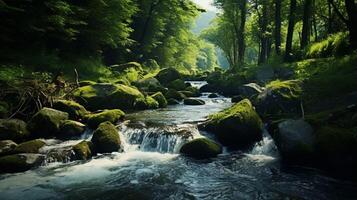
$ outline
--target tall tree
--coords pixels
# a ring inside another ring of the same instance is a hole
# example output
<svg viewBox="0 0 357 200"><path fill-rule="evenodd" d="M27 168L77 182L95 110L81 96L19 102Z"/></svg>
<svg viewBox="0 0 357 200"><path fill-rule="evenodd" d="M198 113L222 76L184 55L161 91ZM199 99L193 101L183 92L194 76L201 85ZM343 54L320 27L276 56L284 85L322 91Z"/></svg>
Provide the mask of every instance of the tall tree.
<svg viewBox="0 0 357 200"><path fill-rule="evenodd" d="M301 47L302 49L306 47L309 41L310 31L311 23L312 5L312 0L305 0L304 4L303 19L303 24L301 38Z"/></svg>
<svg viewBox="0 0 357 200"><path fill-rule="evenodd" d="M279 55L280 55L281 51L281 17L281 0L275 0L275 29L274 33L275 37L275 46L276 54Z"/></svg>
<svg viewBox="0 0 357 200"><path fill-rule="evenodd" d="M294 29L295 23L295 19L296 11L297 1L295 0L290 0L289 20L288 27L287 37L286 41L285 58L287 60L291 57L292 51L292 44Z"/></svg>

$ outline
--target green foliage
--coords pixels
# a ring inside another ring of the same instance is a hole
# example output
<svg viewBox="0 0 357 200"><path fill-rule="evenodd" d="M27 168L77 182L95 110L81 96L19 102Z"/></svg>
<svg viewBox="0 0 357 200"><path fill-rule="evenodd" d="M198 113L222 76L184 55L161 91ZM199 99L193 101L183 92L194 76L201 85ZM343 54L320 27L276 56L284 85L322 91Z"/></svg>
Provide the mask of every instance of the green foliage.
<svg viewBox="0 0 357 200"><path fill-rule="evenodd" d="M342 32L331 35L325 39L319 42L314 43L307 47L306 53L306 57L311 58L321 58L333 56L341 56L347 54L349 51L348 33L344 32Z"/></svg>

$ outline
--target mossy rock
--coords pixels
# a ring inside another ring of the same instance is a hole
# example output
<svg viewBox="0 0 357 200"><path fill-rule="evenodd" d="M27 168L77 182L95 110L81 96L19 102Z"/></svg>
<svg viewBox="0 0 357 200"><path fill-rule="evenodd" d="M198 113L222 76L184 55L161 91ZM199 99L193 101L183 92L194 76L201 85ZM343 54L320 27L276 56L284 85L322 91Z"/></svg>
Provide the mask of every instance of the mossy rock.
<svg viewBox="0 0 357 200"><path fill-rule="evenodd" d="M59 132L61 123L66 120L68 120L68 113L67 113L57 110L49 108L43 108L33 116L28 125L28 127L32 134L38 137L44 137L46 138L57 135Z"/></svg>
<svg viewBox="0 0 357 200"><path fill-rule="evenodd" d="M167 85L168 88L173 89L178 91L183 90L185 90L187 86L186 85L184 81L180 79L177 79L171 82Z"/></svg>
<svg viewBox="0 0 357 200"><path fill-rule="evenodd" d="M316 131L316 147L318 158L321 159L320 163L322 163L327 167L331 169L349 169L354 171L357 166L357 133L356 129L350 129L342 128L334 126L324 126Z"/></svg>
<svg viewBox="0 0 357 200"><path fill-rule="evenodd" d="M186 88L185 89L186 92L190 92L190 95L188 95L184 94L188 97L197 97L201 96L201 94L198 88L192 87L190 86Z"/></svg>
<svg viewBox="0 0 357 200"><path fill-rule="evenodd" d="M152 97L152 98L156 100L159 104L159 107L162 108L167 107L168 103L165 97L161 92L158 92L150 96Z"/></svg>
<svg viewBox="0 0 357 200"><path fill-rule="evenodd" d="M159 108L159 104L155 99L150 96L146 96L145 99L142 99L136 102L135 103L135 109L140 110L151 109L155 109Z"/></svg>
<svg viewBox="0 0 357 200"><path fill-rule="evenodd" d="M136 88L120 84L100 83L102 84L97 84L78 88L74 93L75 99L83 105L90 110L111 109L121 109L126 110L133 109L135 102L140 100L145 99L144 95L138 90Z"/></svg>
<svg viewBox="0 0 357 200"><path fill-rule="evenodd" d="M41 148L47 144L42 140L38 139L33 140L29 141L19 144L14 150L15 153L38 153Z"/></svg>
<svg viewBox="0 0 357 200"><path fill-rule="evenodd" d="M84 81L80 81L79 84L80 88L81 87L87 86L94 85L97 83L95 81L85 80Z"/></svg>
<svg viewBox="0 0 357 200"><path fill-rule="evenodd" d="M9 110L9 106L6 102L2 101L0 101L0 118L4 118L7 117L10 111Z"/></svg>
<svg viewBox="0 0 357 200"><path fill-rule="evenodd" d="M184 99L184 104L187 105L205 105L205 101L199 99L187 98L188 99Z"/></svg>
<svg viewBox="0 0 357 200"><path fill-rule="evenodd" d="M121 64L117 65L114 65L110 66L110 68L112 71L119 72L119 73L123 72L128 69L132 68L138 71L142 71L143 70L141 64L137 62L130 62L128 63Z"/></svg>
<svg viewBox="0 0 357 200"><path fill-rule="evenodd" d="M263 123L259 116L254 109L251 103L247 98L229 108L215 114L209 116L208 121L204 126L204 128L211 132L215 134L220 142L225 145L234 147L241 148L247 147L262 139Z"/></svg>
<svg viewBox="0 0 357 200"><path fill-rule="evenodd" d="M146 68L153 70L157 69L161 68L160 67L157 62L157 61L153 59L149 59L147 60L143 63L142 64L143 67Z"/></svg>
<svg viewBox="0 0 357 200"><path fill-rule="evenodd" d="M280 115L286 113L292 114L293 113L300 114L300 98L302 94L301 82L297 80L280 81L279 80L268 83L265 87L266 89L258 95L255 101L256 109L257 107L257 112L264 116L271 115Z"/></svg>
<svg viewBox="0 0 357 200"><path fill-rule="evenodd" d="M69 114L69 119L76 120L84 119L87 114L89 113L83 106L78 103L74 101L66 100L60 100L55 102L54 101L53 108L64 112L65 112Z"/></svg>
<svg viewBox="0 0 357 200"><path fill-rule="evenodd" d="M205 138L199 138L191 141L185 144L181 147L180 152L186 156L191 157L197 159L205 159L215 157L219 154L222 153L222 149L220 145L209 139Z"/></svg>
<svg viewBox="0 0 357 200"><path fill-rule="evenodd" d="M94 147L92 142L90 141L83 141L73 146L72 150L74 151L74 157L71 159L78 160L87 160L91 158L93 156L94 152Z"/></svg>
<svg viewBox="0 0 357 200"><path fill-rule="evenodd" d="M70 120L67 120L63 122L60 127L60 137L63 138L68 138L81 136L85 131L86 127L85 125L79 122Z"/></svg>
<svg viewBox="0 0 357 200"><path fill-rule="evenodd" d="M176 69L172 68L166 68L164 69L163 69L157 74L155 78L160 81L161 84L165 85L175 80L180 79L181 79L181 75Z"/></svg>
<svg viewBox="0 0 357 200"><path fill-rule="evenodd" d="M7 120L3 119L0 119L0 140L12 140L16 142L21 142L25 140L30 136L30 132L28 131L26 122L23 121L18 119L11 119Z"/></svg>
<svg viewBox="0 0 357 200"><path fill-rule="evenodd" d="M177 100L172 98L171 98L167 100L169 106L170 105L177 105L181 103Z"/></svg>
<svg viewBox="0 0 357 200"><path fill-rule="evenodd" d="M11 140L1 140L0 143L0 156L8 155L13 153L15 148L17 147L17 144Z"/></svg>
<svg viewBox="0 0 357 200"><path fill-rule="evenodd" d="M116 123L117 122L125 116L125 113L119 109L115 109L111 110L105 110L101 112L93 114L90 114L86 117L88 118L87 122L89 127L93 129L97 128L99 124L100 124L107 121L112 123Z"/></svg>
<svg viewBox="0 0 357 200"><path fill-rule="evenodd" d="M185 95L180 92L177 91L172 89L169 89L165 94L166 99L172 99L170 98L174 99L179 100L179 101L184 99L187 98Z"/></svg>
<svg viewBox="0 0 357 200"><path fill-rule="evenodd" d="M0 172L7 173L23 172L35 167L39 166L44 162L45 158L45 156L40 154L13 154L15 155L10 155L2 157L0 157Z"/></svg>
<svg viewBox="0 0 357 200"><path fill-rule="evenodd" d="M94 146L95 151L98 153L107 153L116 152L120 150L121 148L121 143L118 131L114 125L112 123L108 122L104 122L99 125L99 127L94 131L93 135L92 140L91 140Z"/></svg>

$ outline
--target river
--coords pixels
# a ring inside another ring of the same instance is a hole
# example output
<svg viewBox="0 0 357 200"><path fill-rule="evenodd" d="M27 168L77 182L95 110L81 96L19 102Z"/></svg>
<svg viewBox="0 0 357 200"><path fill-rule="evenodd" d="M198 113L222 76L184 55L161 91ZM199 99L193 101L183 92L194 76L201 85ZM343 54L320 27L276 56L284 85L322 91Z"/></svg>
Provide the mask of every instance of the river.
<svg viewBox="0 0 357 200"><path fill-rule="evenodd" d="M81 161L69 162L65 153L68 147L84 139L91 140L92 134L89 129L81 138L69 141L51 140L46 141L48 145L41 150L47 157L47 163L39 168L22 173L0 175L0 200L21 199L31 200L36 199L103 199L107 200L116 199L131 199L135 200L146 199L217 199L221 200L228 199L357 199L357 185L352 183L331 178L319 170L294 166L285 166L281 164L275 145L268 133L264 133L264 139L247 152L223 150L225 151L215 159L199 161L184 157L178 154L180 148L185 142L197 137L212 136L197 129L197 124L210 114L221 110L231 105L229 98L221 97L209 99L206 94L199 98L205 101L207 105L197 106L175 105L162 109L141 111L127 114L127 122L118 125L124 152L105 155L99 155L88 161ZM203 83L198 82L191 83L199 88ZM53 152L61 155L53 157Z"/></svg>

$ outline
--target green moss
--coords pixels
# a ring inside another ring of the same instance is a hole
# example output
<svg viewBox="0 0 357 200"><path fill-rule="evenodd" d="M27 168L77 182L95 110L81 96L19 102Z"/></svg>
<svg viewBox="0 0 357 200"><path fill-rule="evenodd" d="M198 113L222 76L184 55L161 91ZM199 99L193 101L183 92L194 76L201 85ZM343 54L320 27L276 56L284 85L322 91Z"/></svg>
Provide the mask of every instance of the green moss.
<svg viewBox="0 0 357 200"><path fill-rule="evenodd" d="M40 148L41 148L47 144L43 141L38 139L35 140L33 140L22 143L17 146L14 150L15 153L38 153Z"/></svg>
<svg viewBox="0 0 357 200"><path fill-rule="evenodd" d="M328 38L319 42L314 43L307 47L306 53L306 57L311 58L317 58L333 56L337 56L347 54L349 49L348 34L347 32L341 32L329 36Z"/></svg>
<svg viewBox="0 0 357 200"><path fill-rule="evenodd" d="M300 81L296 80L290 80L284 81L276 80L269 83L265 86L268 90L270 90L279 95L287 99L296 99L300 97L302 92L301 83Z"/></svg>
<svg viewBox="0 0 357 200"><path fill-rule="evenodd" d="M80 136L83 132L84 134L85 128L86 126L83 124L79 122L70 120L66 120L61 124L60 131L60 137L67 137Z"/></svg>
<svg viewBox="0 0 357 200"><path fill-rule="evenodd" d="M55 135L59 132L60 124L64 121L68 119L68 114L64 112L49 108L43 108L33 116L28 125L30 131L35 135L41 137L47 137Z"/></svg>
<svg viewBox="0 0 357 200"><path fill-rule="evenodd" d="M118 84L120 84L130 86L131 84L129 80L125 78L121 78L117 80L113 83Z"/></svg>
<svg viewBox="0 0 357 200"><path fill-rule="evenodd" d="M85 81L80 81L79 84L80 87L88 86L93 85L97 84L96 83L96 82L88 80L83 80Z"/></svg>
<svg viewBox="0 0 357 200"><path fill-rule="evenodd" d="M199 138L191 141L183 145L180 150L180 153L184 154L184 155L198 159L205 159L215 157L222 152L222 150L221 146L211 140L210 140L206 138Z"/></svg>
<svg viewBox="0 0 357 200"><path fill-rule="evenodd" d="M92 157L93 153L93 143L89 141L83 141L73 146L73 150L75 154L75 158L73 159L80 160L87 160Z"/></svg>
<svg viewBox="0 0 357 200"><path fill-rule="evenodd" d="M159 104L159 107L163 108L167 106L168 103L165 97L161 92L156 92L158 93L153 94L151 97L156 100Z"/></svg>
<svg viewBox="0 0 357 200"><path fill-rule="evenodd" d="M87 86L79 88L74 92L74 96L76 100L86 106L89 110L112 109L118 108L121 109L134 109L134 103L139 99L144 99L144 95L140 91L135 88L128 86L120 84L115 84L103 83L101 84L96 84L91 86Z"/></svg>
<svg viewBox="0 0 357 200"><path fill-rule="evenodd" d="M169 89L165 94L166 99L172 99L170 98L174 99L179 100L179 101L184 99L187 98L185 95L180 92L177 91L172 89Z"/></svg>
<svg viewBox="0 0 357 200"><path fill-rule="evenodd" d="M103 122L104 122L108 121L112 123L116 123L117 122L125 116L125 113L122 111L118 109L113 109L115 110L105 110L99 113L91 114L87 115L88 120L87 121L88 125L90 128L94 128L99 127L97 126Z"/></svg>
<svg viewBox="0 0 357 200"><path fill-rule="evenodd" d="M83 106L78 103L74 101L64 100L60 100L55 102L54 101L53 108L64 112L65 112L69 114L69 118L73 120L77 120L82 119L89 113Z"/></svg>
<svg viewBox="0 0 357 200"><path fill-rule="evenodd" d="M31 135L27 129L27 125L24 121L16 119L4 120L6 119L0 119L0 140L12 140L16 142L21 142L23 141Z"/></svg>
<svg viewBox="0 0 357 200"><path fill-rule="evenodd" d="M91 140L94 146L96 152L101 153L109 153L117 151L121 148L120 145L120 139L117 128L111 123L109 122L105 122L100 124L98 128L94 131L93 135L92 140Z"/></svg>
<svg viewBox="0 0 357 200"><path fill-rule="evenodd" d="M262 121L259 116L255 111L251 103L248 99L245 99L240 102L236 104L231 107L208 117L209 121L206 125L206 128L216 134L220 142L226 145L240 147L248 146L257 141L262 140L262 131L263 125Z"/></svg>

